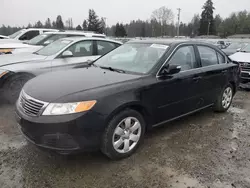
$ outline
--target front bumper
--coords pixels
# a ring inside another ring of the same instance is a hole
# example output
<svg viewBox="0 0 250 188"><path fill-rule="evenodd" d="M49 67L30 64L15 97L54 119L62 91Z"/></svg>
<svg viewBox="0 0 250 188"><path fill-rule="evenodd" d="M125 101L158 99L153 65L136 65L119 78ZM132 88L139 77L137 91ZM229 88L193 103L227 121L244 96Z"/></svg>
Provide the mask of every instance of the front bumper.
<svg viewBox="0 0 250 188"><path fill-rule="evenodd" d="M98 150L100 147L101 139L104 128L105 117L95 112L91 111L83 113L67 115L59 116L43 116L33 117L26 115L20 108L17 104L16 113L16 118L18 126L20 130L26 138L30 142L40 147L61 152L65 152L69 153L81 150L84 151L89 151Z"/></svg>
<svg viewBox="0 0 250 188"><path fill-rule="evenodd" d="M250 87L250 72L246 71L241 71L240 80L240 87L245 89L249 89Z"/></svg>

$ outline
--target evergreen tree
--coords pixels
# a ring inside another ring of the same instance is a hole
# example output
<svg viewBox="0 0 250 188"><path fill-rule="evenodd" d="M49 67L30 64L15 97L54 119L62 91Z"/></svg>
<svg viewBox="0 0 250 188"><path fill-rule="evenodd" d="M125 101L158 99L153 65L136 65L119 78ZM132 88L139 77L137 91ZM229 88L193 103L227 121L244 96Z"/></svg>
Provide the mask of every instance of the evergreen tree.
<svg viewBox="0 0 250 188"><path fill-rule="evenodd" d="M52 28L56 29L56 22L54 20L52 23Z"/></svg>
<svg viewBox="0 0 250 188"><path fill-rule="evenodd" d="M103 31L104 29L102 24L98 17L93 9L89 9L88 25L88 31L94 31L99 33L103 33Z"/></svg>
<svg viewBox="0 0 250 188"><path fill-rule="evenodd" d="M43 25L41 21L40 20L36 23L35 23L34 27L37 28L43 28Z"/></svg>
<svg viewBox="0 0 250 188"><path fill-rule="evenodd" d="M121 24L117 23L115 27L115 36L118 37L123 37L127 36L125 28L123 24Z"/></svg>
<svg viewBox="0 0 250 188"><path fill-rule="evenodd" d="M89 30L88 29L88 24L87 20L84 20L82 25L82 29L85 31Z"/></svg>
<svg viewBox="0 0 250 188"><path fill-rule="evenodd" d="M47 28L51 28L52 27L51 22L49 17L45 22L45 23L44 27Z"/></svg>
<svg viewBox="0 0 250 188"><path fill-rule="evenodd" d="M199 35L205 35L209 34L210 35L214 35L216 34L215 27L214 19L213 14L214 9L212 0L207 0L203 7L203 10L201 15L200 24Z"/></svg>
<svg viewBox="0 0 250 188"><path fill-rule="evenodd" d="M82 28L79 24L76 28L76 30L82 30Z"/></svg>
<svg viewBox="0 0 250 188"><path fill-rule="evenodd" d="M64 29L64 23L63 23L61 15L58 15L56 21L56 28L59 29Z"/></svg>

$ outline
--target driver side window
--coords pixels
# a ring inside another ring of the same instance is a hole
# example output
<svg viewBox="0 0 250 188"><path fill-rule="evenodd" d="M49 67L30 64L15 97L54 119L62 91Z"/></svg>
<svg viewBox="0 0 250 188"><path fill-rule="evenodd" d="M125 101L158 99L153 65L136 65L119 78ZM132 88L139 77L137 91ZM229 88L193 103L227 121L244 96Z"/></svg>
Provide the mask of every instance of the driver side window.
<svg viewBox="0 0 250 188"><path fill-rule="evenodd" d="M89 56L93 56L93 41L83 41L76 43L71 46L67 49L67 51L71 51L73 55L73 57L80 57Z"/></svg>
<svg viewBox="0 0 250 188"><path fill-rule="evenodd" d="M189 70L197 67L196 64L196 62L194 50L193 46L186 46L178 49L171 58L169 62L167 63L173 65L177 65L181 66L181 71Z"/></svg>

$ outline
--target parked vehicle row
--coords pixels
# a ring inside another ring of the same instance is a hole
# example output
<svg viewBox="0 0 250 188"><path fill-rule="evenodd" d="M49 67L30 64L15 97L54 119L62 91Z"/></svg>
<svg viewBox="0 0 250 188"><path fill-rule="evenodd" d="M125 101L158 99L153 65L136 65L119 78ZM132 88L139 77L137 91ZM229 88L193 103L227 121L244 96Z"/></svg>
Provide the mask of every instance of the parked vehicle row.
<svg viewBox="0 0 250 188"><path fill-rule="evenodd" d="M238 88L240 69L238 64L233 62L220 50L213 45L193 41L178 42L158 40L140 40L138 41L130 41L103 56L86 67L63 70L41 75L29 81L24 85L16 105L16 117L18 126L25 137L32 143L40 147L56 151L59 153L66 154L79 151L99 150L112 159L120 159L129 156L134 153L143 140L145 131L162 124L211 106L216 111L223 112L227 111ZM85 39L79 47L73 44L79 44L78 39L68 38L58 40L37 52L39 56L53 56L59 52L60 56L71 56L75 54L82 53L96 54L100 51L106 52L105 47L99 49L98 42L106 42L106 39ZM54 64L64 64L60 58ZM47 68L45 67L34 69L38 72ZM105 44L111 47L110 42ZM114 48L116 43L112 41ZM29 64L37 64L33 62Z"/></svg>
<svg viewBox="0 0 250 188"><path fill-rule="evenodd" d="M58 32L47 32L37 36L27 42L22 43L17 41L13 42L4 43L0 44L0 53L5 54L15 54L27 52L31 53L37 51L43 47L51 43L52 42L61 38L78 36L81 37L92 37L105 38L105 35L101 34L98 34L91 32L65 31L62 31Z"/></svg>
<svg viewBox="0 0 250 188"><path fill-rule="evenodd" d="M59 70L65 70L85 66L96 59L121 45L122 43L115 41L107 39L100 38L76 37L72 37L68 38L65 38L55 41L36 52L32 53L24 53L8 55L0 55L0 86L4 91L4 96L10 103L14 103L18 97L22 87L27 81L36 76L44 73ZM58 34L53 36L59 36Z"/></svg>

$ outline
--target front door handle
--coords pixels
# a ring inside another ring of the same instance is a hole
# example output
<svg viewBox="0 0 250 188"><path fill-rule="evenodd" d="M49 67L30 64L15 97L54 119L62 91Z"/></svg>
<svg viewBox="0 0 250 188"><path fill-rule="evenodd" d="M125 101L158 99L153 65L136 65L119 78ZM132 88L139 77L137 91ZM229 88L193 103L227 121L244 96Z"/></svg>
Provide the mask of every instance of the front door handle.
<svg viewBox="0 0 250 188"><path fill-rule="evenodd" d="M229 71L227 70L224 70L220 72L224 73L227 73Z"/></svg>

